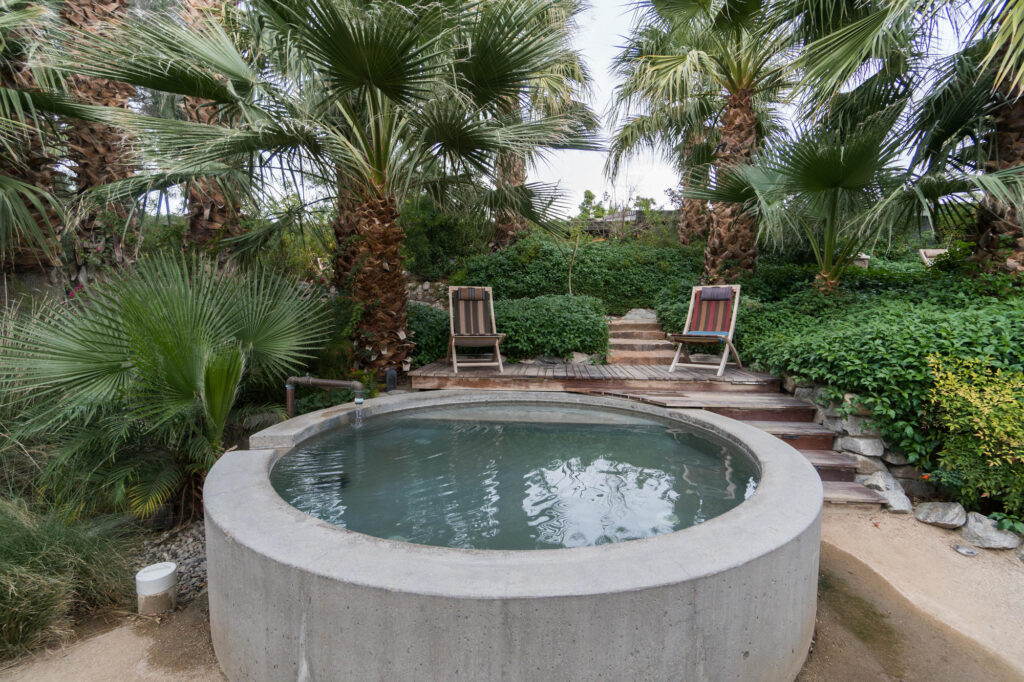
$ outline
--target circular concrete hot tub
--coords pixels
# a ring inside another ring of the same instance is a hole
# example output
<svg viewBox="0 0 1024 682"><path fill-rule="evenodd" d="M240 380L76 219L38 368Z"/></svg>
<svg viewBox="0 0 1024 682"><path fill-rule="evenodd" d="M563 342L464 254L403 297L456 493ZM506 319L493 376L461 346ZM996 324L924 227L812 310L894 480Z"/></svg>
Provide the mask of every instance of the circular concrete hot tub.
<svg viewBox="0 0 1024 682"><path fill-rule="evenodd" d="M611 409L675 422L751 456L761 474L756 492L733 509L692 527L651 538L569 549L537 550L466 550L387 540L347 530L305 514L284 501L271 486L270 471L278 460L318 433L350 426L355 414L349 405L291 419L250 438L252 450L226 453L205 481L205 500L211 630L218 661L231 680L598 680L792 680L803 664L814 628L822 495L819 477L804 457L779 440L740 422L702 411L672 411L623 400L557 393L453 392L405 394L365 402L363 419L401 419L403 413L444 405L494 404L510 411L525 405L551 404Z"/></svg>

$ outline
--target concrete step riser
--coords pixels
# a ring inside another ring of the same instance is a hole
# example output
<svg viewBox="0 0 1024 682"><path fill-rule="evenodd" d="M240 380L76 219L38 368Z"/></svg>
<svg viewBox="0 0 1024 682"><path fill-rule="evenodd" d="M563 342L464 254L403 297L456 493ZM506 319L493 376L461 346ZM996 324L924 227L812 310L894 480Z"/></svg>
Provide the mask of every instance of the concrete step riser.
<svg viewBox="0 0 1024 682"><path fill-rule="evenodd" d="M666 342L651 341L623 340L612 340L610 344L610 350L615 351L649 352L654 351L670 352L674 355L675 349L673 345Z"/></svg>
<svg viewBox="0 0 1024 682"><path fill-rule="evenodd" d="M756 420L775 421L795 423L812 423L815 416L815 409L811 407L786 407L778 408L714 407L703 407L703 409L728 417L743 421L748 420Z"/></svg>
<svg viewBox="0 0 1024 682"><path fill-rule="evenodd" d="M639 321L613 321L609 323L609 330L613 332L616 331L660 331L662 326L656 321L649 322Z"/></svg>
<svg viewBox="0 0 1024 682"><path fill-rule="evenodd" d="M619 330L611 327L610 332L610 339L639 339L666 340L666 334L659 330L634 331L626 330Z"/></svg>

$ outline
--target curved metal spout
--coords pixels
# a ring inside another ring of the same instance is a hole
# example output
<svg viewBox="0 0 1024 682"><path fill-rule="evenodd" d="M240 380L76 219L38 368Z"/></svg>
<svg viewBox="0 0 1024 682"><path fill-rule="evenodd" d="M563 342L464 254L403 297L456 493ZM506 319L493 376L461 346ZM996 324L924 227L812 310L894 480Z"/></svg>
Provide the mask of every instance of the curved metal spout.
<svg viewBox="0 0 1024 682"><path fill-rule="evenodd" d="M301 385L316 386L326 388L347 388L353 390L355 397L354 401L357 405L363 403L364 397L364 386L362 382L356 381L333 380L316 378L307 375L302 377L294 376L287 378L285 386L286 394L286 411L289 418L294 417L295 385Z"/></svg>

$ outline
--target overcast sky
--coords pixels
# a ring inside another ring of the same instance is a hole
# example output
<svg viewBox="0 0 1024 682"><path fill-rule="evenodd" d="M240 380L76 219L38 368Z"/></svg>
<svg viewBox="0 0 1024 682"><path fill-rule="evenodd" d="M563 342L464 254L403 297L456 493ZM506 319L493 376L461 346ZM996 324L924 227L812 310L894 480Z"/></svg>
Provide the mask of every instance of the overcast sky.
<svg viewBox="0 0 1024 682"><path fill-rule="evenodd" d="M614 185L606 181L603 173L605 156L603 152L564 151L555 153L530 173L530 180L560 184L566 194L568 206L574 214L587 188L600 197L606 192L617 202L622 203L632 196L650 196L661 206L672 207L663 190L676 187L677 178L671 167L655 155L638 156L622 168ZM591 70L593 81L592 108L605 118L615 84L610 68L612 59L624 41L623 36L628 33L633 17L629 2L625 0L591 0L591 7L580 17L577 44ZM606 139L611 133L606 124L603 132Z"/></svg>

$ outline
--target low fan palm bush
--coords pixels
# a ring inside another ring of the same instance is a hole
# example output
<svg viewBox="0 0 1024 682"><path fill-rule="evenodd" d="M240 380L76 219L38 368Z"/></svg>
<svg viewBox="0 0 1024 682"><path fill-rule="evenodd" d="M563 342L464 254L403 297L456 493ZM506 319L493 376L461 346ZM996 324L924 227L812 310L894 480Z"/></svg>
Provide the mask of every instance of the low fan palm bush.
<svg viewBox="0 0 1024 682"><path fill-rule="evenodd" d="M936 480L951 489L957 498L969 506L977 506L983 497L1003 504L1007 512L1016 515L1024 513L1024 372L994 370L978 359L952 359L933 356L930 361L934 382L930 395L937 425L945 432L943 444L936 457L938 467L933 473Z"/></svg>
<svg viewBox="0 0 1024 682"><path fill-rule="evenodd" d="M130 586L126 536L108 521L68 523L56 514L36 514L19 500L0 498L0 660L13 657L32 647L70 634L71 616L86 609L120 602L129 596Z"/></svg>
<svg viewBox="0 0 1024 682"><path fill-rule="evenodd" d="M92 508L126 510L140 517L151 515L163 504L177 498L185 507L196 501L203 477L228 444L223 440L230 424L251 419L256 408L235 404L241 388L280 380L299 368L325 337L327 319L321 302L280 278L261 271L225 273L206 260L164 257L143 261L135 271L122 273L66 302L52 302L35 315L13 323L0 348L0 380L15 381L16 396L28 406L15 434L30 438L48 437L53 449L41 482L45 492L72 514Z"/></svg>

